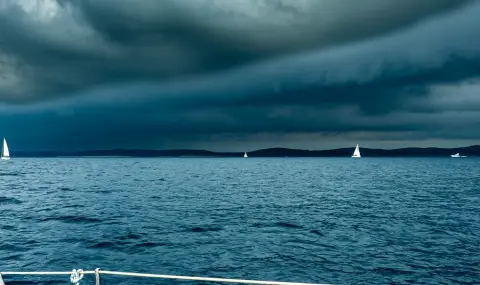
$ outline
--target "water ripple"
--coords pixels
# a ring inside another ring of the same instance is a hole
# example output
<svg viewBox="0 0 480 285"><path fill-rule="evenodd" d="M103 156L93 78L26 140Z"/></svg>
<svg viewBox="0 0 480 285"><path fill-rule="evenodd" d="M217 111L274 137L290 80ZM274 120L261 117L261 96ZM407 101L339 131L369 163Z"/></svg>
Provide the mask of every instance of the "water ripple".
<svg viewBox="0 0 480 285"><path fill-rule="evenodd" d="M480 164L478 159L455 160L445 159L294 159L216 159L57 158L53 159L18 159L3 166L0 175L4 181L0 185L0 271L85 268L98 267L130 271L256 279L347 284L473 284L478 281L480 222ZM28 279L8 277L7 284L65 284L69 279L34 277ZM133 279L111 277L104 281L114 284L132 284ZM163 284L155 280L135 279L135 284Z"/></svg>
<svg viewBox="0 0 480 285"><path fill-rule="evenodd" d="M0 196L0 205L3 204L20 204L23 202L20 200L15 198L9 197L4 197Z"/></svg>

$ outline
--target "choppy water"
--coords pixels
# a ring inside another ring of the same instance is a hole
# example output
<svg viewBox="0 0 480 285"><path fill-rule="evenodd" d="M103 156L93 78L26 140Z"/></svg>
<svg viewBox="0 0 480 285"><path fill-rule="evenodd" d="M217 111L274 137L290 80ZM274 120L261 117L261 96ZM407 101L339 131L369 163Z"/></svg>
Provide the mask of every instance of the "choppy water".
<svg viewBox="0 0 480 285"><path fill-rule="evenodd" d="M286 159L197 159L65 158L61 159L14 159L0 164L0 271L93 269L97 267L113 270L271 280L347 284L471 284L480 282L480 159L363 158L359 160L346 158ZM104 284L171 284L177 282L142 279L104 277ZM48 280L52 283L69 284L68 277L32 278L28 280ZM23 283L28 279L6 277L7 284L13 281Z"/></svg>

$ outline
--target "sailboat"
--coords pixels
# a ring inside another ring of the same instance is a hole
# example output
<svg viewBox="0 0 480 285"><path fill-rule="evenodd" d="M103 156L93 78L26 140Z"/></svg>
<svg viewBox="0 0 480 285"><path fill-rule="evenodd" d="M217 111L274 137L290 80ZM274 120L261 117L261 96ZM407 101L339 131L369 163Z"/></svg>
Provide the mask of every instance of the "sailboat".
<svg viewBox="0 0 480 285"><path fill-rule="evenodd" d="M359 148L359 145L357 144L354 152L352 156L352 158L360 158L361 156Z"/></svg>
<svg viewBox="0 0 480 285"><path fill-rule="evenodd" d="M5 138L4 137L3 143L1 155L0 159L3 160L9 160L10 158L10 156L8 146Z"/></svg>
<svg viewBox="0 0 480 285"><path fill-rule="evenodd" d="M248 156L246 152L244 154L244 158L247 158Z"/></svg>

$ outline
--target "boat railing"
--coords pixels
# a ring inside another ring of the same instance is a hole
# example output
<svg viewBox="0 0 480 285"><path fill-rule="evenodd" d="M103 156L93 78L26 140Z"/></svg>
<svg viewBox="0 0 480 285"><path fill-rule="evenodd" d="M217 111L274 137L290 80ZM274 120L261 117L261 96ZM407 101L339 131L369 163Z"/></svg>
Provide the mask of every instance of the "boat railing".
<svg viewBox="0 0 480 285"><path fill-rule="evenodd" d="M177 280L200 281L227 283L259 284L264 285L333 285L331 284L307 283L289 282L267 281L255 280L233 279L210 277L199 277L189 276L169 275L159 274L139 273L129 272L113 271L101 270L98 268L94 270L87 270L85 271L81 269L69 271L49 271L41 272L43 271L35 272L0 272L0 285L6 285L2 277L3 276L11 276L15 275L20 276L49 275L63 275L70 276L70 280L74 285L79 285L80 281L84 275L95 275L95 285L100 285L100 275L113 275L120 276L139 277L156 278Z"/></svg>

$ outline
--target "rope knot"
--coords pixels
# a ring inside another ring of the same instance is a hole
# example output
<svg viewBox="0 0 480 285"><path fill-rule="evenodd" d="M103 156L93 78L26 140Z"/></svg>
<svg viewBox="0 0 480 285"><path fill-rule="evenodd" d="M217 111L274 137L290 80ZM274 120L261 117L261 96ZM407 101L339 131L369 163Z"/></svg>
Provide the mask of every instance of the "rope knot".
<svg viewBox="0 0 480 285"><path fill-rule="evenodd" d="M79 285L79 281L83 278L84 274L82 269L78 269L78 270L73 269L70 277L70 281L76 285Z"/></svg>

